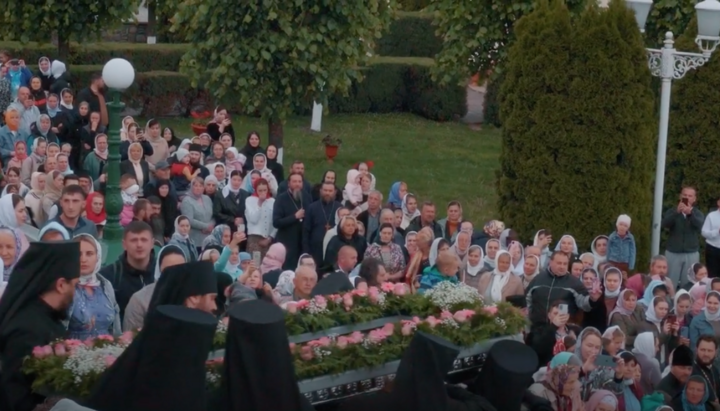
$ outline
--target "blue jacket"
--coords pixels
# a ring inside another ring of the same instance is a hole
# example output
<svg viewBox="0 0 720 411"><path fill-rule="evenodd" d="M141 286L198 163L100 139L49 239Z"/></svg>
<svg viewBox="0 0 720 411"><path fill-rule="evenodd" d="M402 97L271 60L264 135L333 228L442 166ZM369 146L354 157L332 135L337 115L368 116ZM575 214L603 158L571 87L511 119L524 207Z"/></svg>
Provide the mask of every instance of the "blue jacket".
<svg viewBox="0 0 720 411"><path fill-rule="evenodd" d="M32 72L26 67L18 69L19 71L12 72L10 69L4 77L10 82L11 86L12 98L15 99L17 98L18 89L21 87L29 87L31 80L33 76Z"/></svg>
<svg viewBox="0 0 720 411"><path fill-rule="evenodd" d="M26 143L27 136L23 131L19 130L14 134L6 125L0 128L0 158L2 161L3 168L7 165L12 156L11 157L11 153L15 150L15 143L21 141Z"/></svg>
<svg viewBox="0 0 720 411"><path fill-rule="evenodd" d="M457 276L451 276L449 277L439 272L436 266L432 266L425 269L420 279L420 286L417 293L423 294L427 291L433 288L438 284L444 281L449 281L453 283L459 283Z"/></svg>
<svg viewBox="0 0 720 411"><path fill-rule="evenodd" d="M608 236L608 248L607 257L608 261L626 263L629 265L630 270L634 270L634 268L636 257L636 244L633 235L628 231L624 238L619 236L616 231L615 231Z"/></svg>
<svg viewBox="0 0 720 411"><path fill-rule="evenodd" d="M703 311L696 316L692 319L689 328L690 347L694 353L695 352L699 338L704 335L710 335L714 336L715 332L711 324L706 318L705 312Z"/></svg>

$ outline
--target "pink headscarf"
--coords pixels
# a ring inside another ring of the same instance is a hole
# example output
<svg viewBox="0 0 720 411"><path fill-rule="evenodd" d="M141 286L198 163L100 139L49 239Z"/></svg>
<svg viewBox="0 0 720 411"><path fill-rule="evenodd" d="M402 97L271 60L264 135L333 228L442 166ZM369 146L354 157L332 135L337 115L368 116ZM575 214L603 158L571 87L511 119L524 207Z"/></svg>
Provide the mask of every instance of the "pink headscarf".
<svg viewBox="0 0 720 411"><path fill-rule="evenodd" d="M610 405L615 404L615 409L617 409L618 401L616 396L612 392L605 390L596 390L590 397L586 404L585 411L595 411L600 404L603 403Z"/></svg>
<svg viewBox="0 0 720 411"><path fill-rule="evenodd" d="M645 287L643 283L643 274L636 274L627 279L626 284L626 288L632 289L640 299L644 294L644 289Z"/></svg>
<svg viewBox="0 0 720 411"><path fill-rule="evenodd" d="M281 269L285 261L286 257L286 251L285 246L280 243L276 243L271 245L268 251L263 259L261 264L260 271L263 275L268 272L277 269Z"/></svg>
<svg viewBox="0 0 720 411"><path fill-rule="evenodd" d="M693 298L693 303L691 307L691 312L693 316L697 316L701 312L705 305L705 301L707 292L707 285L711 280L709 277L702 280L693 285L689 291L690 296Z"/></svg>

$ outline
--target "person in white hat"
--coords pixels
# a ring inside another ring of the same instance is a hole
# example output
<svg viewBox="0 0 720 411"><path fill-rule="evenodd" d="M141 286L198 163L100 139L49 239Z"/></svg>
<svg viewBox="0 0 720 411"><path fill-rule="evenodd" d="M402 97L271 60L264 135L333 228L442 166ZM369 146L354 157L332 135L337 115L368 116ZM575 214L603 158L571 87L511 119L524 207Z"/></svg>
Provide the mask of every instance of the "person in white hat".
<svg viewBox="0 0 720 411"><path fill-rule="evenodd" d="M617 217L616 230L608 236L608 249L607 256L608 260L611 264L627 274L635 268L636 252L636 245L634 237L630 231L631 220L630 216L624 214Z"/></svg>

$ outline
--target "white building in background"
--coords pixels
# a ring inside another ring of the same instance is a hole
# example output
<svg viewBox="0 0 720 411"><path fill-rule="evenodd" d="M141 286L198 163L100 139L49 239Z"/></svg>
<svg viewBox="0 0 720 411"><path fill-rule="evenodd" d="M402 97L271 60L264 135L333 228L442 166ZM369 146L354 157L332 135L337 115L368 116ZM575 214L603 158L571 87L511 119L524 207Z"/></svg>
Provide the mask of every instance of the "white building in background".
<svg viewBox="0 0 720 411"><path fill-rule="evenodd" d="M138 23L147 23L148 21L148 10L146 6L145 5L145 1L143 1L140 6L137 13L135 15L135 19L136 19Z"/></svg>

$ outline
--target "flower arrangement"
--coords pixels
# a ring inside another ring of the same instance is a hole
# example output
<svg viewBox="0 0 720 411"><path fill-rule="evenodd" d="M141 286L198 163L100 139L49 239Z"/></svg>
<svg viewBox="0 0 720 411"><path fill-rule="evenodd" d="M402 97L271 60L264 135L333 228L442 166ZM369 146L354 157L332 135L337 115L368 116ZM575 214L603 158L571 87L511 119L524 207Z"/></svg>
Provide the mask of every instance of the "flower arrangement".
<svg viewBox="0 0 720 411"><path fill-rule="evenodd" d="M329 134L322 138L321 143L325 146L333 146L337 147L341 145L342 144L342 140L340 138L331 136L330 134Z"/></svg>
<svg viewBox="0 0 720 411"><path fill-rule="evenodd" d="M476 288L470 287L462 283L452 283L448 281L443 281L425 293L425 296L429 298L435 306L439 307L444 310L448 310L454 307L463 306L470 307L475 305L483 299Z"/></svg>
<svg viewBox="0 0 720 411"><path fill-rule="evenodd" d="M23 364L23 371L27 374L33 374L35 378L32 385L33 390L40 392L48 390L55 393L62 393L74 398L83 398L88 396L103 372L110 367L132 341L135 333L127 332L117 338L107 335L102 335L96 338L83 341L70 339L57 341L50 345L34 348L31 356L26 359Z"/></svg>

